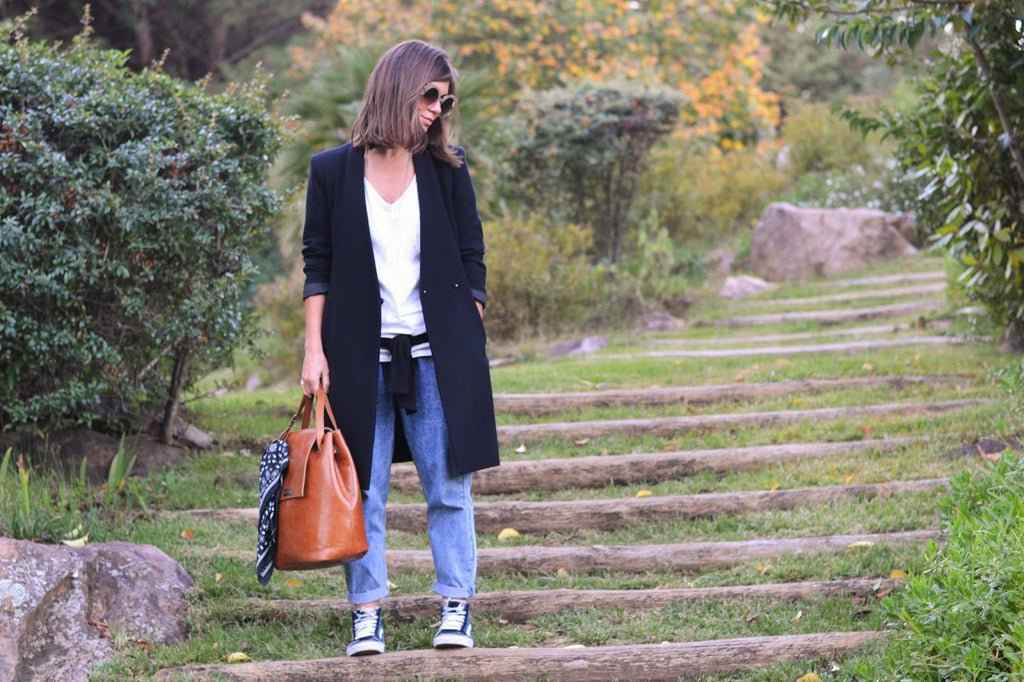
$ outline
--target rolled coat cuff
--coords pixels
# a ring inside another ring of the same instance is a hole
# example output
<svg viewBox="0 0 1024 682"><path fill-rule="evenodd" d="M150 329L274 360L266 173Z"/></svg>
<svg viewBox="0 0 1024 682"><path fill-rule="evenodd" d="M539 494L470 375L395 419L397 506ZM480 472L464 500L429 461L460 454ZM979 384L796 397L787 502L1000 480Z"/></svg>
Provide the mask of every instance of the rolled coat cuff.
<svg viewBox="0 0 1024 682"><path fill-rule="evenodd" d="M478 289L470 289L471 293L475 300L479 301L485 308L487 304L487 296L485 291Z"/></svg>
<svg viewBox="0 0 1024 682"><path fill-rule="evenodd" d="M328 283L316 282L306 282L303 289L303 300L311 296L323 294L327 294L329 287Z"/></svg>

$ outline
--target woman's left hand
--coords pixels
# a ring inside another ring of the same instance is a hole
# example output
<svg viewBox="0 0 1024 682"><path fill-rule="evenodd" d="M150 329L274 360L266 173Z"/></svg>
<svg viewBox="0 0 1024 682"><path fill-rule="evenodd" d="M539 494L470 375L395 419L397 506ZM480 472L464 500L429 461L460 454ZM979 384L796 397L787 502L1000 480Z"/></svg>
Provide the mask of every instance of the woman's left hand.
<svg viewBox="0 0 1024 682"><path fill-rule="evenodd" d="M484 309L483 305L479 300L475 301L478 311L478 312L482 319Z"/></svg>

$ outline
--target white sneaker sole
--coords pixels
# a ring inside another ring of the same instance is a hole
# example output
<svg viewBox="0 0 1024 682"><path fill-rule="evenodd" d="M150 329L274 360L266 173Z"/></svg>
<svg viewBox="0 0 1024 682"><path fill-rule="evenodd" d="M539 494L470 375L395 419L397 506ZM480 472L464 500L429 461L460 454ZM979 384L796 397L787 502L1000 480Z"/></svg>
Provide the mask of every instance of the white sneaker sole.
<svg viewBox="0 0 1024 682"><path fill-rule="evenodd" d="M438 634L433 640L433 648L438 649L463 648L473 648L474 644L473 638L462 634Z"/></svg>
<svg viewBox="0 0 1024 682"><path fill-rule="evenodd" d="M367 655L382 654L385 650L385 643L378 641L362 641L349 644L346 650L346 655L350 657Z"/></svg>

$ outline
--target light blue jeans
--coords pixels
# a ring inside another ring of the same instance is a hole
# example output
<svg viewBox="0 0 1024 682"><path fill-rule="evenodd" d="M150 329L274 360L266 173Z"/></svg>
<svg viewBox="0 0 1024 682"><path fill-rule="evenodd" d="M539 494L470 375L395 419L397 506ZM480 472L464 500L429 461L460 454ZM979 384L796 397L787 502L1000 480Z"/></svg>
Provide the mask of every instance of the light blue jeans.
<svg viewBox="0 0 1024 682"><path fill-rule="evenodd" d="M433 590L444 597L467 598L474 595L477 563L477 549L471 491L472 474L451 476L449 466L450 445L432 357L413 358L413 377L418 410L411 415L398 411L427 502L428 532L436 575ZM393 397L385 388L389 363L382 363L378 378L375 436L369 490L363 490L363 507L369 551L363 558L344 566L350 604L363 604L376 601L388 595L386 558L386 508L395 438L396 410Z"/></svg>

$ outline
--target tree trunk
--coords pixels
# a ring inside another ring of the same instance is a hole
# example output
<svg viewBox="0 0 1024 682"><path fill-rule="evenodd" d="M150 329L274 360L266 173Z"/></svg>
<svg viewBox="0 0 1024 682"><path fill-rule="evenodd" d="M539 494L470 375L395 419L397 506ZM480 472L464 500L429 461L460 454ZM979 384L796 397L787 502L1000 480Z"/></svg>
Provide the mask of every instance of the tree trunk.
<svg viewBox="0 0 1024 682"><path fill-rule="evenodd" d="M175 356L169 393L165 406L163 423L161 427L160 441L165 444L171 444L175 436L175 425L179 411L181 396L187 383L188 371L192 355L191 348L180 348Z"/></svg>

